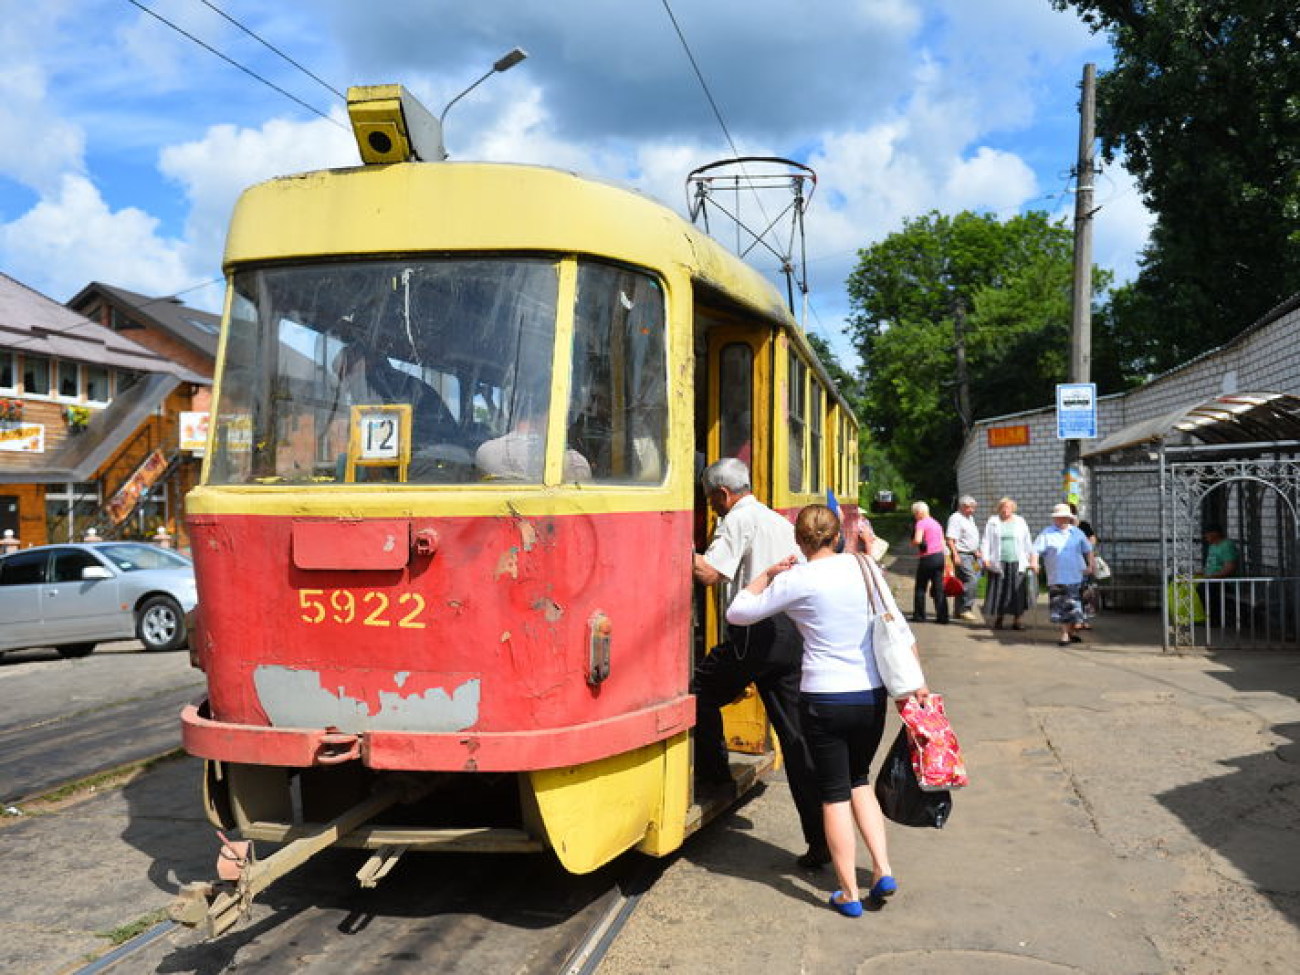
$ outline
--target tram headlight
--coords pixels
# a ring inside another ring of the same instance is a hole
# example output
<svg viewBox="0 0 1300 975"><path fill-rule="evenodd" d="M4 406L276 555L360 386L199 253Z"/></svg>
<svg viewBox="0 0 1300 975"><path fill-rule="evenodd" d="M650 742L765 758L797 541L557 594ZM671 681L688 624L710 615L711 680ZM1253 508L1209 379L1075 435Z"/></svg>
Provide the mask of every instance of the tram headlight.
<svg viewBox="0 0 1300 975"><path fill-rule="evenodd" d="M441 162L447 155L443 146L441 124L420 102L400 85L355 86L348 89L348 111L363 163L368 164L387 164L418 160Z"/></svg>

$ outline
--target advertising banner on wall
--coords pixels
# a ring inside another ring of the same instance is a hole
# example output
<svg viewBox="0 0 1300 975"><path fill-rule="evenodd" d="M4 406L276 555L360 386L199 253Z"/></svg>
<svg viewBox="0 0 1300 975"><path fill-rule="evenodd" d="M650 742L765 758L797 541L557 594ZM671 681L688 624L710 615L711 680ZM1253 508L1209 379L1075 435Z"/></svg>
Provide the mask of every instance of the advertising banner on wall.
<svg viewBox="0 0 1300 975"><path fill-rule="evenodd" d="M186 412L179 413L179 446L181 450L196 452L202 452L206 447L208 437L209 421L210 414L206 412Z"/></svg>
<svg viewBox="0 0 1300 975"><path fill-rule="evenodd" d="M155 450L145 460L107 503L105 508L114 524L119 524L134 510L141 496L158 478L166 470L167 462L161 451Z"/></svg>
<svg viewBox="0 0 1300 975"><path fill-rule="evenodd" d="M0 451L31 452L43 453L45 449L45 425L19 422L0 423Z"/></svg>

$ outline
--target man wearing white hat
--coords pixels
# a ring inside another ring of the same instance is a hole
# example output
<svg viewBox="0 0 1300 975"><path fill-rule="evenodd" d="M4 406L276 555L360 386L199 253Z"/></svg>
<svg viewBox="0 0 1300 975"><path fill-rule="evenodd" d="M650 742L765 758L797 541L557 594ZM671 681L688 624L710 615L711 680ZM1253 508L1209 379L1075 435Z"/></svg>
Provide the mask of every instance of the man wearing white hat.
<svg viewBox="0 0 1300 975"><path fill-rule="evenodd" d="M1085 619L1081 595L1084 576L1095 572L1093 549L1087 538L1075 525L1075 518L1068 504L1062 503L1055 506L1051 514L1052 524L1039 533L1033 547L1040 557L1047 573L1048 581L1050 620L1061 627L1059 646L1068 646L1073 642L1083 642L1077 631L1082 629Z"/></svg>

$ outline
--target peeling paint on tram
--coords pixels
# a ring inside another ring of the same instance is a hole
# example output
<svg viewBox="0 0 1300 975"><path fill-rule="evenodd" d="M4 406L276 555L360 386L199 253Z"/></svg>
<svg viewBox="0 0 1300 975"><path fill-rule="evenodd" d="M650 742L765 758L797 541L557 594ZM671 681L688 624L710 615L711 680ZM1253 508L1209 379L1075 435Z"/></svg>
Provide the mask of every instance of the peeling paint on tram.
<svg viewBox="0 0 1300 975"><path fill-rule="evenodd" d="M259 701L274 727L310 727L331 726L347 733L374 730L404 730L424 732L453 732L470 728L478 722L482 681L473 677L458 681L448 675L401 672L356 671L330 678L317 671L262 664L253 675ZM377 687L378 681L395 685L392 689Z"/></svg>

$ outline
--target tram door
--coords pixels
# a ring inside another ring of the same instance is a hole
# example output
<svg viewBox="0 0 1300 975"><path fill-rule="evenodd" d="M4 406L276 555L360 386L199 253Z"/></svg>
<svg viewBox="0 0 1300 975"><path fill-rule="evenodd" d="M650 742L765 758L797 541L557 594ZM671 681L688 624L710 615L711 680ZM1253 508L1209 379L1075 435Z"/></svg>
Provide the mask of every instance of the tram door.
<svg viewBox="0 0 1300 975"><path fill-rule="evenodd" d="M708 332L707 378L703 384L705 409L700 411L704 426L698 433L700 450L707 464L724 457L737 457L749 465L754 493L762 502L771 504L772 403L771 390L772 334L733 326L719 326ZM757 693L751 684L743 698L724 709L724 730L731 750L756 755L771 749L768 721ZM716 645L725 634L725 608L723 587L711 587L703 594L702 618L706 648ZM702 503L704 532L701 551L711 537L716 519L700 493L696 504Z"/></svg>

